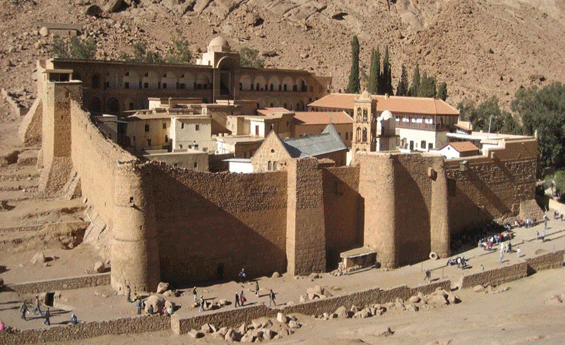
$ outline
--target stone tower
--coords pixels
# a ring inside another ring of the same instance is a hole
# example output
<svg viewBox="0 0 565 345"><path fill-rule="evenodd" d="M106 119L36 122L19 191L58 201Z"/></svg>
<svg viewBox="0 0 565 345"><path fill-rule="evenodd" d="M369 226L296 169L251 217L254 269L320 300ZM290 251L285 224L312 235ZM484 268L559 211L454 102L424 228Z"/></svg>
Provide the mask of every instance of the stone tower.
<svg viewBox="0 0 565 345"><path fill-rule="evenodd" d="M370 152L376 150L376 120L377 100L371 97L371 94L365 90L361 95L354 100L354 114L353 131L354 135L352 143L353 161L356 162L356 152Z"/></svg>
<svg viewBox="0 0 565 345"><path fill-rule="evenodd" d="M47 195L55 195L61 191L69 178L72 170L71 149L71 99L81 103L82 87L81 81L72 81L72 70L46 70L38 81L40 94L43 100L42 131L42 145L40 157L40 161L43 166L40 178L39 189Z"/></svg>
<svg viewBox="0 0 565 345"><path fill-rule="evenodd" d="M395 150L396 148L397 135L396 134L396 120L390 111L386 110L385 109L377 119L376 144L376 151L386 151Z"/></svg>

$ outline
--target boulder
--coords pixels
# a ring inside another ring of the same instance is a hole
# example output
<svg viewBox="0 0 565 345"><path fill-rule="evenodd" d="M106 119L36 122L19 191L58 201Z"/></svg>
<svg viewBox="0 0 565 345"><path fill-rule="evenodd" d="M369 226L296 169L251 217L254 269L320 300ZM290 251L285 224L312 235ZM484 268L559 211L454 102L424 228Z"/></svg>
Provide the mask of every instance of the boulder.
<svg viewBox="0 0 565 345"><path fill-rule="evenodd" d="M166 297L175 297L175 293L171 290L168 290L166 291L162 294Z"/></svg>
<svg viewBox="0 0 565 345"><path fill-rule="evenodd" d="M204 333L198 331L193 329L191 329L188 333L189 336L196 339L204 337Z"/></svg>
<svg viewBox="0 0 565 345"><path fill-rule="evenodd" d="M252 332L247 332L241 337L240 342L243 343L250 343L254 342L255 338Z"/></svg>
<svg viewBox="0 0 565 345"><path fill-rule="evenodd" d="M300 303L304 303L305 302L309 299L309 295L301 295L299 301Z"/></svg>
<svg viewBox="0 0 565 345"><path fill-rule="evenodd" d="M287 322L287 318L284 314L279 312L278 314L277 312L277 321L281 323L285 323Z"/></svg>
<svg viewBox="0 0 565 345"><path fill-rule="evenodd" d="M45 256L43 252L39 252L34 255L35 256L31 259L30 263L35 265L37 263L43 264L44 263L47 261Z"/></svg>
<svg viewBox="0 0 565 345"><path fill-rule="evenodd" d="M94 263L94 267L93 267L95 272L100 273L104 273L106 268L104 263L102 261L98 261Z"/></svg>
<svg viewBox="0 0 565 345"><path fill-rule="evenodd" d="M226 299L220 299L218 302L220 307L225 306L229 303L228 302Z"/></svg>
<svg viewBox="0 0 565 345"><path fill-rule="evenodd" d="M288 324L291 329L297 329L301 327L300 323L296 322L298 321L292 320L291 319Z"/></svg>
<svg viewBox="0 0 565 345"><path fill-rule="evenodd" d="M159 296L154 294L150 296L145 300L145 311L146 313L149 308L149 306L153 306L153 309L154 313L158 313L158 312L162 311L165 305L165 299L161 296Z"/></svg>
<svg viewBox="0 0 565 345"><path fill-rule="evenodd" d="M49 30L46 26L42 27L39 31L40 35L44 37L47 37L49 34Z"/></svg>
<svg viewBox="0 0 565 345"><path fill-rule="evenodd" d="M225 337L225 336L227 333L229 329L227 327L223 327L218 330L217 329L217 333L223 337Z"/></svg>
<svg viewBox="0 0 565 345"><path fill-rule="evenodd" d="M278 272L274 272L272 275L272 278L279 278L281 276Z"/></svg>
<svg viewBox="0 0 565 345"><path fill-rule="evenodd" d="M174 309L174 303L169 300L165 300L164 308L165 307L167 309L171 308Z"/></svg>
<svg viewBox="0 0 565 345"><path fill-rule="evenodd" d="M90 5L92 6L88 6L85 11L85 15L90 16L98 17L102 15L103 13L103 11L101 7L97 5Z"/></svg>
<svg viewBox="0 0 565 345"><path fill-rule="evenodd" d="M263 329L263 337L265 340L269 340L273 339L276 335L276 334L273 330L266 328L267 329Z"/></svg>
<svg viewBox="0 0 565 345"><path fill-rule="evenodd" d="M229 328L226 333L224 339L226 341L231 342L238 341L239 339L239 337L237 333L231 328Z"/></svg>
<svg viewBox="0 0 565 345"><path fill-rule="evenodd" d="M169 289L169 284L165 282L160 282L157 287L157 289L156 293L158 294L162 294Z"/></svg>
<svg viewBox="0 0 565 345"><path fill-rule="evenodd" d="M414 312L417 312L419 309L419 307L413 304L410 304L406 306L406 310Z"/></svg>
<svg viewBox="0 0 565 345"><path fill-rule="evenodd" d="M349 314L347 310L346 310L344 306L340 307L333 313L335 314L337 318L348 318L349 316Z"/></svg>
<svg viewBox="0 0 565 345"><path fill-rule="evenodd" d="M484 286L480 285L475 285L477 286L474 286L473 290L476 292L484 292L485 288L484 290Z"/></svg>
<svg viewBox="0 0 565 345"><path fill-rule="evenodd" d="M460 303L460 299L455 295L452 293L448 293L447 299L450 304L455 304Z"/></svg>
<svg viewBox="0 0 565 345"><path fill-rule="evenodd" d="M108 0L105 5L104 8L106 12L110 13L115 12L119 10L123 4L123 0Z"/></svg>
<svg viewBox="0 0 565 345"><path fill-rule="evenodd" d="M427 302L430 302L428 303L434 306L443 306L448 304L448 302L446 298L442 295L432 295L431 299Z"/></svg>
<svg viewBox="0 0 565 345"><path fill-rule="evenodd" d="M311 273L308 277L311 279L317 279L322 278L320 277L322 276L317 273Z"/></svg>
<svg viewBox="0 0 565 345"><path fill-rule="evenodd" d="M240 334L244 334L248 331L248 327L246 323L242 323L242 325L238 328L237 332Z"/></svg>
<svg viewBox="0 0 565 345"><path fill-rule="evenodd" d="M421 300L422 299L418 296L412 296L411 298L410 296L409 302L412 303L419 303Z"/></svg>
<svg viewBox="0 0 565 345"><path fill-rule="evenodd" d="M204 333L212 333L213 331L209 324L205 323L207 324L202 325L201 327L201 331Z"/></svg>
<svg viewBox="0 0 565 345"><path fill-rule="evenodd" d="M350 312L352 313L356 313L360 310L359 309L357 306L353 305L352 305L350 309Z"/></svg>

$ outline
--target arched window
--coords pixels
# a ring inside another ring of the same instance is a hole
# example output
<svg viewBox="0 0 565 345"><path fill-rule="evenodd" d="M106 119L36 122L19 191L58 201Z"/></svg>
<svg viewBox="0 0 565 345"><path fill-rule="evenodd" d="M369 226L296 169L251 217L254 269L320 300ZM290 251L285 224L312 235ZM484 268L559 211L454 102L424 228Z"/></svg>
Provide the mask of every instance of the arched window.
<svg viewBox="0 0 565 345"><path fill-rule="evenodd" d="M267 169L269 172L272 168L272 162L270 161L268 161L268 167Z"/></svg>
<svg viewBox="0 0 565 345"><path fill-rule="evenodd" d="M363 137L362 141L365 142L367 141L367 129L365 128L363 128Z"/></svg>
<svg viewBox="0 0 565 345"><path fill-rule="evenodd" d="M256 90L259 91L260 89L260 85L258 82L256 85Z"/></svg>
<svg viewBox="0 0 565 345"><path fill-rule="evenodd" d="M367 122L367 116L368 118L367 114L367 110L365 109L363 109L363 122Z"/></svg>
<svg viewBox="0 0 565 345"><path fill-rule="evenodd" d="M283 91L287 91L287 86L288 85L284 84L283 89Z"/></svg>
<svg viewBox="0 0 565 345"><path fill-rule="evenodd" d="M301 110L300 107L300 103L296 103L296 110Z"/></svg>
<svg viewBox="0 0 565 345"><path fill-rule="evenodd" d="M357 131L356 136L356 140L359 141L361 140L361 129L362 128L358 127L356 133Z"/></svg>
<svg viewBox="0 0 565 345"><path fill-rule="evenodd" d="M273 170L276 170L277 168L277 163L275 160L273 163Z"/></svg>
<svg viewBox="0 0 565 345"><path fill-rule="evenodd" d="M272 84L270 84L270 91L273 91L274 87L274 85Z"/></svg>
<svg viewBox="0 0 565 345"><path fill-rule="evenodd" d="M93 75L91 81L91 87L95 89L99 88L100 86L100 77L97 75Z"/></svg>

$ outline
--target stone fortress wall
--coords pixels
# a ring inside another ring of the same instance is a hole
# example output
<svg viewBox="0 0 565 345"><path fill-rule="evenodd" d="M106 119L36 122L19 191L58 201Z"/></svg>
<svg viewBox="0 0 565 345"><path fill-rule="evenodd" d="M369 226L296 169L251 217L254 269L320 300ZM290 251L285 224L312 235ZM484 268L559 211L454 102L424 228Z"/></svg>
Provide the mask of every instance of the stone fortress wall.
<svg viewBox="0 0 565 345"><path fill-rule="evenodd" d="M489 149L486 155L447 160L445 164L448 183L450 227L455 232L463 229L467 226L495 219L517 216L520 210L520 203L529 200L533 200L535 196L535 185L537 165L537 141L534 137L530 139L508 140L503 141L504 147Z"/></svg>
<svg viewBox="0 0 565 345"><path fill-rule="evenodd" d="M377 250L377 259L385 267L396 267L421 261L434 251L441 257L449 256L450 234L469 224L475 224L488 219L518 214L520 202L533 199L537 145L536 140L507 141L504 147L490 150L487 156L467 158L466 165L460 160L446 161L438 154L361 153L356 167L328 168L313 158L287 161L282 171L250 174L196 172L155 162L143 163L104 137L80 105L80 82L45 82L43 96L43 144L42 151L44 166L41 182L47 192L63 189L74 168L80 177L82 192L108 225L112 236L112 261L111 284L117 291L129 284L134 291L152 291L161 280L178 283L216 279L221 272L224 278L234 278L243 266L250 276L266 275L276 271L302 275L334 268L341 251L365 246ZM468 210L481 209L477 214Z"/></svg>

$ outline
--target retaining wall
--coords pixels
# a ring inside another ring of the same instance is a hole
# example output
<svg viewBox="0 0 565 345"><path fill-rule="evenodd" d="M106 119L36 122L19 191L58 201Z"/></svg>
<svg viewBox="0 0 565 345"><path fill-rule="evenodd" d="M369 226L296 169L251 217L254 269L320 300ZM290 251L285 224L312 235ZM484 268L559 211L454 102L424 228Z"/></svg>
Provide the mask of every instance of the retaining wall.
<svg viewBox="0 0 565 345"><path fill-rule="evenodd" d="M526 259L526 263L528 264L528 273L531 274L536 272L540 270L544 270L552 268L559 268L563 266L564 262L564 258L565 250L560 250L555 252L549 253L532 258Z"/></svg>
<svg viewBox="0 0 565 345"><path fill-rule="evenodd" d="M0 332L0 343L5 344L29 344L49 342L56 342L92 338L112 334L116 335L160 331L170 329L171 325L170 318L156 314L151 316L142 316L95 322L81 323L74 325L60 326L55 326L45 329L35 329L22 331L15 333Z"/></svg>
<svg viewBox="0 0 565 345"><path fill-rule="evenodd" d="M106 273L102 274L65 278L49 280L7 285L7 288L12 290L20 294L35 294L48 291L68 290L106 285L110 285L110 273Z"/></svg>
<svg viewBox="0 0 565 345"><path fill-rule="evenodd" d="M522 262L517 264L496 269L473 274L462 277L459 286L461 288L471 288L477 285L498 284L519 279L527 276L527 262Z"/></svg>

